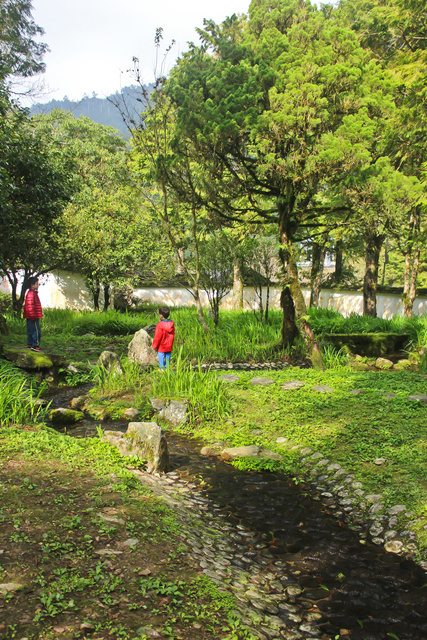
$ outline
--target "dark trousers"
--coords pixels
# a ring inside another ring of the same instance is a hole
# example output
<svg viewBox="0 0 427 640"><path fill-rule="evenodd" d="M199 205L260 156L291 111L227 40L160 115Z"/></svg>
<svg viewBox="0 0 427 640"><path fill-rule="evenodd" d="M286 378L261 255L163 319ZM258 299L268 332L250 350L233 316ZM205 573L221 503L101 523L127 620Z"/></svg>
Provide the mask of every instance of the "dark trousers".
<svg viewBox="0 0 427 640"><path fill-rule="evenodd" d="M33 320L27 319L27 341L29 347L35 347L40 346L41 332L39 319Z"/></svg>

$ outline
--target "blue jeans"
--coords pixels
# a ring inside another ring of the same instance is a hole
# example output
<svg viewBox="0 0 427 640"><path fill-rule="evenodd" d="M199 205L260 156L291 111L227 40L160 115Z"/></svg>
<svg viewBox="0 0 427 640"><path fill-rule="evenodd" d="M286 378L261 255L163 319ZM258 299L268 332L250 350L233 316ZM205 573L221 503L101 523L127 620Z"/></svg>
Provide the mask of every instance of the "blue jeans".
<svg viewBox="0 0 427 640"><path fill-rule="evenodd" d="M164 370L170 363L171 357L171 352L167 352L163 353L164 352L158 352L158 356L160 368Z"/></svg>
<svg viewBox="0 0 427 640"><path fill-rule="evenodd" d="M27 342L29 347L35 347L40 346L41 332L39 319L34 320L26 319L27 327Z"/></svg>

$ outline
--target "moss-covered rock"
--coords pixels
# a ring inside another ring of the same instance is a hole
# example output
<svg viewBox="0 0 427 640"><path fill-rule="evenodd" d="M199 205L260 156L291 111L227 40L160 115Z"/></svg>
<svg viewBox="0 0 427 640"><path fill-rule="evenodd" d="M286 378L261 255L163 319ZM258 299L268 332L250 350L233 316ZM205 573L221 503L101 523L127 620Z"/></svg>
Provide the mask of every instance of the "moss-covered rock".
<svg viewBox="0 0 427 640"><path fill-rule="evenodd" d="M382 333L344 334L325 334L324 338L326 342L335 346L335 348L349 350L355 354L359 354L363 356L380 357L394 352L403 349L409 339L408 334L388 333Z"/></svg>
<svg viewBox="0 0 427 640"><path fill-rule="evenodd" d="M92 405L87 407L87 411L91 417L97 420L101 420L101 421L109 419L112 415L116 408L110 406L100 405Z"/></svg>
<svg viewBox="0 0 427 640"><path fill-rule="evenodd" d="M393 369L399 371L412 369L413 365L411 363L409 359L402 359L393 365Z"/></svg>
<svg viewBox="0 0 427 640"><path fill-rule="evenodd" d="M71 409L61 408L52 410L49 414L49 420L53 426L67 426L76 424L84 419L84 415L82 412Z"/></svg>
<svg viewBox="0 0 427 640"><path fill-rule="evenodd" d="M4 357L8 360L12 362L18 367L27 370L47 370L62 367L65 365L66 361L64 356L60 355L49 354L42 351L38 352L32 351L27 348L15 347L4 347Z"/></svg>

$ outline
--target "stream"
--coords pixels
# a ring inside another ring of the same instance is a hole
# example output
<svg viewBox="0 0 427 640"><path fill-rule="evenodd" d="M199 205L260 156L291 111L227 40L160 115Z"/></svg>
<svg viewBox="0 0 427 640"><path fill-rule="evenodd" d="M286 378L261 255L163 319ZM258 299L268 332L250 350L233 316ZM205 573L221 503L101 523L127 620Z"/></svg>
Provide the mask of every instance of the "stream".
<svg viewBox="0 0 427 640"><path fill-rule="evenodd" d="M324 639L348 638L354 640L427 640L427 577L423 569L409 559L389 553L369 541L367 525L361 521L356 530L347 525L336 499L321 500L314 487L308 484L297 484L287 477L279 474L242 472L216 458L202 457L199 452L205 443L166 430L170 460L170 472L161 478L143 476L157 492L170 498L178 497L188 514L199 519L202 529L192 527L190 517L184 537L196 565L221 586L232 591L238 600L237 614L259 638ZM72 437L94 437L99 422L85 421L69 432ZM54 397L52 407L65 406L76 393L74 388ZM126 431L128 425L123 422L104 422L102 429ZM258 615L258 624L253 623L253 615Z"/></svg>

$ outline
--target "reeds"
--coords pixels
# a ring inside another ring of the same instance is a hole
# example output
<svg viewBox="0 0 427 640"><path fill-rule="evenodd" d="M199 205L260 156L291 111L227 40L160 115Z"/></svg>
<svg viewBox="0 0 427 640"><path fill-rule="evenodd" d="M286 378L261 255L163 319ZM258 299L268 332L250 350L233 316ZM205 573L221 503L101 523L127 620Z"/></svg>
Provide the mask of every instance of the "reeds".
<svg viewBox="0 0 427 640"><path fill-rule="evenodd" d="M223 383L217 375L201 369L200 360L196 369L182 359L182 349L180 349L172 366L168 366L164 372L158 374L158 378L153 381L153 395L170 398L187 398L190 405L190 413L193 420L216 418L228 415L230 408L230 400Z"/></svg>
<svg viewBox="0 0 427 640"><path fill-rule="evenodd" d="M29 383L23 372L10 363L6 362L0 365L0 425L5 426L9 424L34 424L38 418L43 416L46 410L37 403L41 391L37 391L33 385Z"/></svg>

